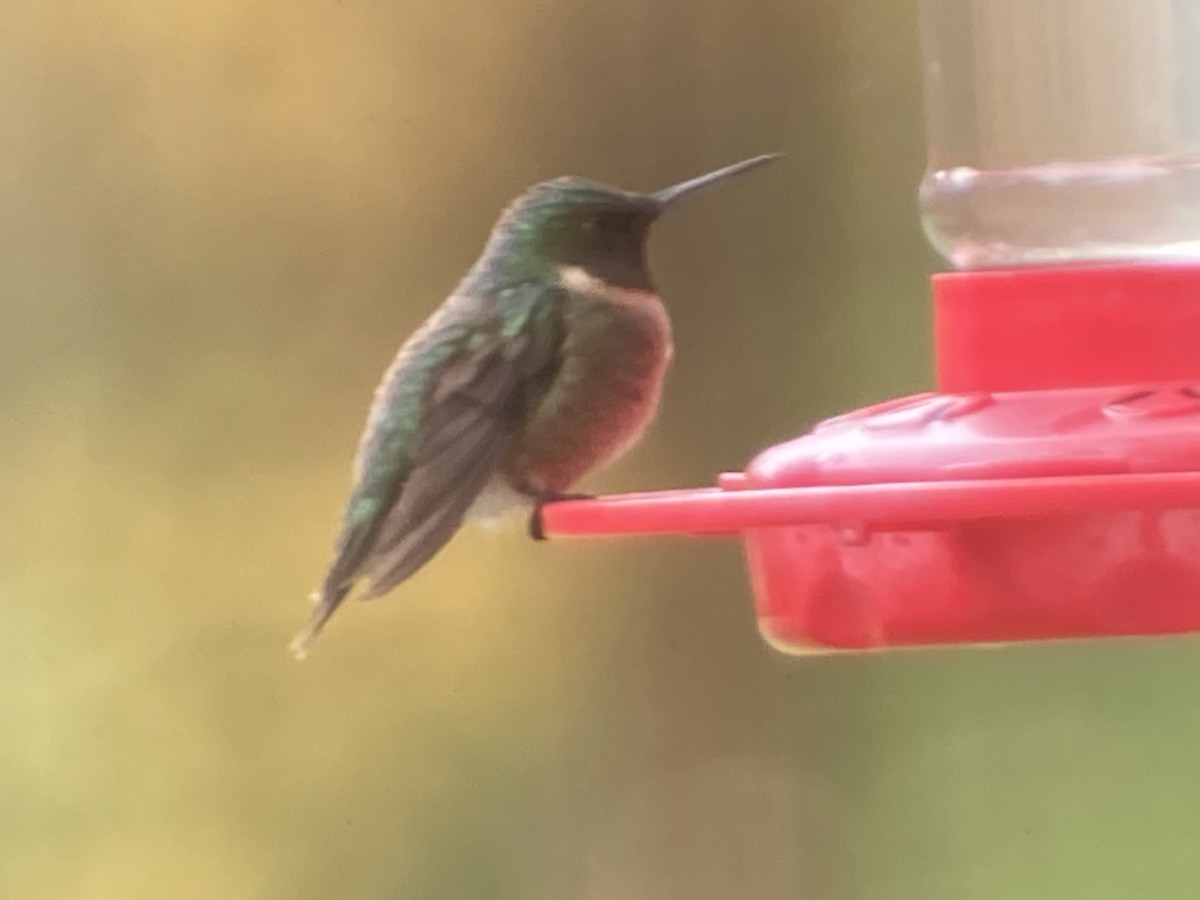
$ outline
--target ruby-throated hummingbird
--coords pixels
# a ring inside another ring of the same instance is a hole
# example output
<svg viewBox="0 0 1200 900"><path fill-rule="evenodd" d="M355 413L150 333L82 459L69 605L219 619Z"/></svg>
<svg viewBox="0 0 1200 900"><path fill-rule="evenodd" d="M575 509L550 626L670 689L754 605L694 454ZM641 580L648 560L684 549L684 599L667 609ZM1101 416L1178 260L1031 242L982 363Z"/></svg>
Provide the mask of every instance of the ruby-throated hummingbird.
<svg viewBox="0 0 1200 900"><path fill-rule="evenodd" d="M308 625L290 645L299 658L360 578L368 581L362 600L382 596L418 570L450 540L469 512L489 516L517 504L531 505L530 534L541 539L541 505L577 495L567 493L581 477L631 447L655 415L672 350L670 320L649 276L645 246L651 224L679 201L779 158L762 155L651 194L633 193L580 178L565 177L537 184L515 199L500 216L478 261L443 305L404 343L377 389L354 464L352 491L344 513L335 553Z"/></svg>

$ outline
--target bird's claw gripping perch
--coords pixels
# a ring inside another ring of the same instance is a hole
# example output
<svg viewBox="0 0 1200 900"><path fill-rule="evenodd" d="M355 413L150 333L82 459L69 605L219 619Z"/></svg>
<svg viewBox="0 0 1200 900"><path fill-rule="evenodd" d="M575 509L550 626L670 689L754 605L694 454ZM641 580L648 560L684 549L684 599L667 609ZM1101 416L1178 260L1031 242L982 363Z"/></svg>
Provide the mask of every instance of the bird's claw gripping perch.
<svg viewBox="0 0 1200 900"><path fill-rule="evenodd" d="M595 495L583 493L563 493L561 494L544 495L536 499L529 523L529 534L534 540L541 541L546 539L542 518L543 507L549 503L584 500L595 500Z"/></svg>

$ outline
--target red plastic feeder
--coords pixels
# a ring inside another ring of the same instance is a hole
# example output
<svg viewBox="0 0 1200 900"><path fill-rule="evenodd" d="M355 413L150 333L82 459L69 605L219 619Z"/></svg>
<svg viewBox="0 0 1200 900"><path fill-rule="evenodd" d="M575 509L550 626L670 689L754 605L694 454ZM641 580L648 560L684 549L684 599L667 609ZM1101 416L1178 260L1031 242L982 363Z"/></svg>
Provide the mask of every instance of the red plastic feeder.
<svg viewBox="0 0 1200 900"><path fill-rule="evenodd" d="M1200 265L1113 266L950 273L934 277L939 392L903 398L830 419L803 436L761 452L742 473L722 475L717 488L617 496L548 506L543 520L550 535L704 534L740 536L744 544L761 627L768 640L780 647L861 649L911 645L1019 641L1200 631Z"/></svg>

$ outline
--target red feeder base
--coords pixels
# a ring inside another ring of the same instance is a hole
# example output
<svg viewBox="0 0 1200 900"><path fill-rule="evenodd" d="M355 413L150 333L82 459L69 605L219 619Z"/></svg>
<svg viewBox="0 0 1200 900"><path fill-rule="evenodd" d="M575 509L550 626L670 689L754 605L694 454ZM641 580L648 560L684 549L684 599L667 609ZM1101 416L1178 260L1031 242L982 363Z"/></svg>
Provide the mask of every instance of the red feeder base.
<svg viewBox="0 0 1200 900"><path fill-rule="evenodd" d="M1200 267L1114 267L939 275L935 280L940 393L905 398L836 417L803 436L759 454L742 474L722 476L719 488L632 495L547 506L544 526L553 535L660 533L740 534L744 543L761 626L770 641L789 647L856 648L1200 632Z"/></svg>

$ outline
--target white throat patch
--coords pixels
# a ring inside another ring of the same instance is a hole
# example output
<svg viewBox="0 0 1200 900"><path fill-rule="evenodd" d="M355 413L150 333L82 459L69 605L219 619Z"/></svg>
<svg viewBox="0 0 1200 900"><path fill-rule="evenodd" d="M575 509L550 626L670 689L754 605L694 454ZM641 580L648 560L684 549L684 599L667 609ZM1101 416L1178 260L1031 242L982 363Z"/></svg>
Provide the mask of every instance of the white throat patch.
<svg viewBox="0 0 1200 900"><path fill-rule="evenodd" d="M613 285L590 273L580 266L563 265L558 268L560 286L574 293L588 295L619 304L633 304L640 305L649 300L657 301L658 295L652 290L629 288Z"/></svg>

